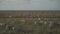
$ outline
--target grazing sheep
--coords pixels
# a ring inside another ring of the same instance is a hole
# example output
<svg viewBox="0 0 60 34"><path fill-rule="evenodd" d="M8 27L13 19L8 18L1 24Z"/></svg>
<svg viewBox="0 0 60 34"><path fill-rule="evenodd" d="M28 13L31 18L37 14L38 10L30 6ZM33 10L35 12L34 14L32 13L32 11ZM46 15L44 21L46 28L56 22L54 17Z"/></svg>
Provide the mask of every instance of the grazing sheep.
<svg viewBox="0 0 60 34"><path fill-rule="evenodd" d="M45 24L47 24L46 20L44 23Z"/></svg>
<svg viewBox="0 0 60 34"><path fill-rule="evenodd" d="M36 23L39 25L43 25L44 23L44 21L40 21Z"/></svg>
<svg viewBox="0 0 60 34"><path fill-rule="evenodd" d="M16 30L15 29L14 25L12 28L12 31Z"/></svg>
<svg viewBox="0 0 60 34"><path fill-rule="evenodd" d="M49 26L50 27L52 27L52 21L50 21Z"/></svg>
<svg viewBox="0 0 60 34"><path fill-rule="evenodd" d="M14 25L6 25L6 30L14 30L15 29Z"/></svg>
<svg viewBox="0 0 60 34"><path fill-rule="evenodd" d="M35 24L37 24L36 20L34 23Z"/></svg>
<svg viewBox="0 0 60 34"><path fill-rule="evenodd" d="M23 29L21 28L23 27L15 25L11 24L13 25L9 24L11 25L6 25L6 30L10 31L14 31L19 32Z"/></svg>
<svg viewBox="0 0 60 34"><path fill-rule="evenodd" d="M55 28L60 26L60 24L59 24L56 22L50 22L49 27L51 28Z"/></svg>
<svg viewBox="0 0 60 34"><path fill-rule="evenodd" d="M0 27L2 27L6 25L5 23L0 23Z"/></svg>
<svg viewBox="0 0 60 34"><path fill-rule="evenodd" d="M0 27L1 26L4 24L0 23Z"/></svg>
<svg viewBox="0 0 60 34"><path fill-rule="evenodd" d="M41 18L38 18L38 20L41 20Z"/></svg>
<svg viewBox="0 0 60 34"><path fill-rule="evenodd" d="M8 16L10 18L13 16Z"/></svg>

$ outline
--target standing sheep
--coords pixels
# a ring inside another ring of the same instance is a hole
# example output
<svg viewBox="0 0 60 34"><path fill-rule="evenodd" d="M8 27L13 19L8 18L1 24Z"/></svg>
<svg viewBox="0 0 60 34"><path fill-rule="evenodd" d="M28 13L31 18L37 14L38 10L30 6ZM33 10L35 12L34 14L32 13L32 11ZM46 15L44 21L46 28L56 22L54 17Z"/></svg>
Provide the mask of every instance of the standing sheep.
<svg viewBox="0 0 60 34"><path fill-rule="evenodd" d="M6 25L5 23L0 23L0 27L2 27Z"/></svg>
<svg viewBox="0 0 60 34"><path fill-rule="evenodd" d="M41 20L41 18L38 18L38 20Z"/></svg>
<svg viewBox="0 0 60 34"><path fill-rule="evenodd" d="M45 24L47 24L46 20L44 23Z"/></svg>
<svg viewBox="0 0 60 34"><path fill-rule="evenodd" d="M13 31L14 31L15 28L14 25L6 25L6 30Z"/></svg>
<svg viewBox="0 0 60 34"><path fill-rule="evenodd" d="M56 22L50 22L49 27L52 28L56 28L60 26L60 24L59 24Z"/></svg>

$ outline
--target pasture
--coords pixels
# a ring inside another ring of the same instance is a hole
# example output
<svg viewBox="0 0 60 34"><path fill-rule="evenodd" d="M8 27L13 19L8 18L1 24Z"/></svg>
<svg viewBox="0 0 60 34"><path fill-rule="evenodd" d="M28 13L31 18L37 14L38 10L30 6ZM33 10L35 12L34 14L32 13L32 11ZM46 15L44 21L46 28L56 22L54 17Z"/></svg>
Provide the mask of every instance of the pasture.
<svg viewBox="0 0 60 34"><path fill-rule="evenodd" d="M58 11L2 11L4 12L0 11L0 34L60 34L60 12Z"/></svg>

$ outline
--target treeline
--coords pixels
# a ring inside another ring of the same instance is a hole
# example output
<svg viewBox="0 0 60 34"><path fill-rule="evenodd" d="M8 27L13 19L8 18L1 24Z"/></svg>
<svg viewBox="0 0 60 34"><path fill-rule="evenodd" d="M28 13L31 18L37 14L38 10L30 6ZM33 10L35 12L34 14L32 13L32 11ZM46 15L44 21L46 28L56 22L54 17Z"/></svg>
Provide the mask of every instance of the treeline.
<svg viewBox="0 0 60 34"><path fill-rule="evenodd" d="M3 16L1 17L0 15L0 18L60 18L60 16L5 16L7 17Z"/></svg>

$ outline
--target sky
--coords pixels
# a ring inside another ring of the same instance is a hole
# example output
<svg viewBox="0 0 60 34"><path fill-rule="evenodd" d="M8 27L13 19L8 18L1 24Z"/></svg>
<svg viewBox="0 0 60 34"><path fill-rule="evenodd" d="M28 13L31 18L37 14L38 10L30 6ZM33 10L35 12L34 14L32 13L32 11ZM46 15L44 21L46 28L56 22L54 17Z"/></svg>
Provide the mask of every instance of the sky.
<svg viewBox="0 0 60 34"><path fill-rule="evenodd" d="M59 5L60 1L60 0L0 0L0 10L60 10L60 3Z"/></svg>

